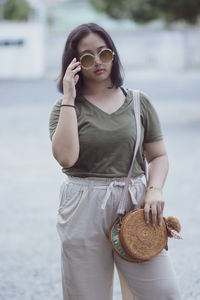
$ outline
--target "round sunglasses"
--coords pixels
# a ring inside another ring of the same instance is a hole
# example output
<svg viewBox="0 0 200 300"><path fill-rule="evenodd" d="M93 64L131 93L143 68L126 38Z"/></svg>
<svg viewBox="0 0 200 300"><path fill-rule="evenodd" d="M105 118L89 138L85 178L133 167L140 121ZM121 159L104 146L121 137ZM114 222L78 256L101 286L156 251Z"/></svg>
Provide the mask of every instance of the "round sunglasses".
<svg viewBox="0 0 200 300"><path fill-rule="evenodd" d="M106 48L104 48L96 55L91 54L89 53L83 54L80 58L80 62L83 69L89 69L93 67L95 63L95 60L96 56L99 58L102 63L108 63L112 61L115 53L110 49Z"/></svg>

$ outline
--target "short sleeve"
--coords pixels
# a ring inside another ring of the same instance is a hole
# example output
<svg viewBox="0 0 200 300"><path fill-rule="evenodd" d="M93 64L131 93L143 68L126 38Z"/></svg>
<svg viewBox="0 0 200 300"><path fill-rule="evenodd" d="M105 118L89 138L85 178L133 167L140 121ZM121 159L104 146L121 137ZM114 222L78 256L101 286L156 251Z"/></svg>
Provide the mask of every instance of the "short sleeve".
<svg viewBox="0 0 200 300"><path fill-rule="evenodd" d="M148 143L157 141L163 139L163 135L162 133L161 126L158 115L155 109L148 98L148 96L142 92L140 92L141 109L142 121L144 128L144 143Z"/></svg>
<svg viewBox="0 0 200 300"><path fill-rule="evenodd" d="M50 138L52 141L52 137L56 129L58 123L60 112L60 107L62 100L63 99L59 100L58 100L53 107L51 113L50 112L49 123L49 130Z"/></svg>

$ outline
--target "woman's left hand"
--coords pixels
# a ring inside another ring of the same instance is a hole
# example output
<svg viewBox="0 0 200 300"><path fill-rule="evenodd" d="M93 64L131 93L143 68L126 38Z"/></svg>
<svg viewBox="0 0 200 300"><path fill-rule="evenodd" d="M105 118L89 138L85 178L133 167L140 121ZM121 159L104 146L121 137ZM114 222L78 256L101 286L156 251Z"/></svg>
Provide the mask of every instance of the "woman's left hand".
<svg viewBox="0 0 200 300"><path fill-rule="evenodd" d="M162 192L156 189L150 189L148 190L147 191L144 200L144 205L143 203L144 210L145 220L148 225L149 221L149 216L151 213L152 217L152 225L155 226L155 224L159 224L160 225L162 224L163 214L164 202L162 196Z"/></svg>

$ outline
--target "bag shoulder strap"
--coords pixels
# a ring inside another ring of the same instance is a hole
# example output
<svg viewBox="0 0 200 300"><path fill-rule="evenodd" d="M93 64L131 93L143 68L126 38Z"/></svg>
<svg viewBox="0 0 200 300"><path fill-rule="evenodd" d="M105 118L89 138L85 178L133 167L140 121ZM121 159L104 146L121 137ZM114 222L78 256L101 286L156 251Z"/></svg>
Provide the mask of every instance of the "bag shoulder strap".
<svg viewBox="0 0 200 300"><path fill-rule="evenodd" d="M133 156L130 168L128 174L128 175L125 181L125 186L123 190L121 198L119 204L117 212L118 215L123 215L125 212L127 200L128 191L128 187L131 179L132 174L132 170L137 152L139 148L141 136L141 129L140 110L140 90L130 90L132 91L133 101L134 111L136 123L136 142Z"/></svg>

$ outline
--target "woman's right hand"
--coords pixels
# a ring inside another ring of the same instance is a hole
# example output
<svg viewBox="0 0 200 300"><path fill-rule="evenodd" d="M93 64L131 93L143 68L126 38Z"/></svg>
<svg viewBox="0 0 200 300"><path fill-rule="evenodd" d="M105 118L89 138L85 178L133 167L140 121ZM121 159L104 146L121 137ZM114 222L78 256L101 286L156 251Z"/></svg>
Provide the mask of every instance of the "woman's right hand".
<svg viewBox="0 0 200 300"><path fill-rule="evenodd" d="M63 78L63 86L64 102L70 103L68 102L70 102L74 103L76 96L76 89L75 87L79 79L79 75L77 73L81 70L81 66L80 62L77 62L75 57L71 62L66 70L65 74Z"/></svg>

